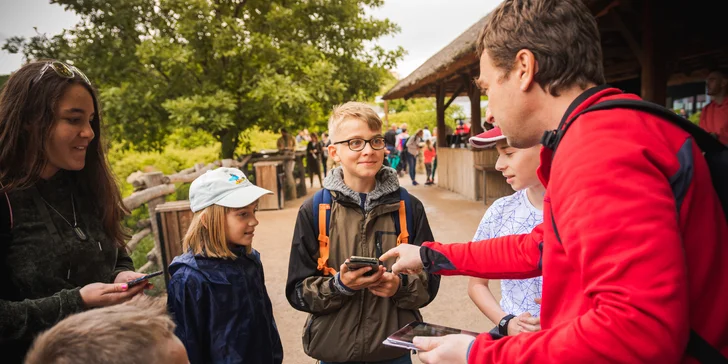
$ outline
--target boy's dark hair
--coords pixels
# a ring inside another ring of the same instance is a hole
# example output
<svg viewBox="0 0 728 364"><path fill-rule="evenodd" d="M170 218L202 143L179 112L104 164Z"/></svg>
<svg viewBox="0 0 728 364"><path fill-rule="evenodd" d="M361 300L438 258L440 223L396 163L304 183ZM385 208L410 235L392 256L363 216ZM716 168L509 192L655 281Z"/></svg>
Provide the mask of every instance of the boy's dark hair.
<svg viewBox="0 0 728 364"><path fill-rule="evenodd" d="M576 85L584 89L590 83L600 85L605 83L601 43L596 20L582 0L505 0L491 12L477 42L478 56L485 50L495 66L503 72L503 77L507 77L513 68L516 55L520 50L526 49L532 52L539 66L534 79L542 88L553 96L558 96L561 91Z"/></svg>

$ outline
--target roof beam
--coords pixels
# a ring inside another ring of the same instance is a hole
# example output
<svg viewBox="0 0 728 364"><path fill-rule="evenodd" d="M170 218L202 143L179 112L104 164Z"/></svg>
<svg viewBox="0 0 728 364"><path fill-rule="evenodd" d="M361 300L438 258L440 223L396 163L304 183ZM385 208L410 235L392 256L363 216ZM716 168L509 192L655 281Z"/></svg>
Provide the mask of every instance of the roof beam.
<svg viewBox="0 0 728 364"><path fill-rule="evenodd" d="M625 40L639 62L644 68L644 56L642 48L639 43L634 33L626 24L618 13L616 8L608 12L609 17L617 28L624 39Z"/></svg>
<svg viewBox="0 0 728 364"><path fill-rule="evenodd" d="M589 7L593 14L595 14L595 18L600 18L608 13L610 9L620 6L620 0L597 0Z"/></svg>
<svg viewBox="0 0 728 364"><path fill-rule="evenodd" d="M448 101L444 106L445 111L451 104L454 100L456 98L460 95L465 88L467 84L461 83Z"/></svg>

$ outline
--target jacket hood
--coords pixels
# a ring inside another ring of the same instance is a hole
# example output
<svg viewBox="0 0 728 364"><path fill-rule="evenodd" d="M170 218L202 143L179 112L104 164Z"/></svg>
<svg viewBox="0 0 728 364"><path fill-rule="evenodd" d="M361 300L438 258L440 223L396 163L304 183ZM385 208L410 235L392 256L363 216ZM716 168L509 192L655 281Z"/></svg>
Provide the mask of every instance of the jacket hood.
<svg viewBox="0 0 728 364"><path fill-rule="evenodd" d="M368 212L377 206L389 201L382 198L399 190L400 185L396 171L392 168L383 166L375 176L376 182L374 190L367 194L367 198L364 209ZM343 168L339 167L332 170L324 181L323 187L331 191L336 193L337 199L344 199L361 206L361 199L359 193L355 192L345 184L343 174Z"/></svg>

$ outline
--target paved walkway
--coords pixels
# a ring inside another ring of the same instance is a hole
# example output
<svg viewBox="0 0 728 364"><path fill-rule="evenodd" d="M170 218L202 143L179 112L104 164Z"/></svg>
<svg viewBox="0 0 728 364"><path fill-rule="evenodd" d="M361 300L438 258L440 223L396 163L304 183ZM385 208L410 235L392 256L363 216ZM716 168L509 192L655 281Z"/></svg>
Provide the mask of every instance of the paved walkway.
<svg viewBox="0 0 728 364"><path fill-rule="evenodd" d="M301 337L306 314L293 309L286 300L284 291L287 274L290 246L298 209L305 199L299 199L287 202L283 210L265 211L258 212L261 222L256 231L254 247L261 252L262 259L265 270L266 284L271 299L276 320L282 339L285 354L284 364L312 364L316 361L304 354L302 347ZM435 186L412 186L408 177L400 178L400 184L423 202L435 239L444 242L463 242L472 239L478 224L485 211L485 207L482 202L469 201L457 194ZM429 322L480 332L486 331L494 326L486 317L482 315L467 296L467 277L443 277L438 295L434 301L422 310L424 319ZM500 294L499 281L491 281L491 288L495 289L497 299ZM314 181L316 188L309 190L309 197L318 189L318 181ZM419 182L425 180L423 175L418 177Z"/></svg>

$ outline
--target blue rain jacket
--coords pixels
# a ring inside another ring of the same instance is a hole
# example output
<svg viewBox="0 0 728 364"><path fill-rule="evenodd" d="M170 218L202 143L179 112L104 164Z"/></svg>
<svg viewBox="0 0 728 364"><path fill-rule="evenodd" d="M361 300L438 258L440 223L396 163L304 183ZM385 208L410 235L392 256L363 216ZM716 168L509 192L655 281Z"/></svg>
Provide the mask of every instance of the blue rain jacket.
<svg viewBox="0 0 728 364"><path fill-rule="evenodd" d="M271 303L264 284L264 275L259 253L253 249L252 254L245 254L243 247L237 247L232 251L239 257L233 260L195 256L188 252L175 258L169 266L171 277L168 289L168 307L177 325L176 334L184 344L191 364L206 363L231 363L281 364L283 359L283 351L279 334L273 316Z"/></svg>

